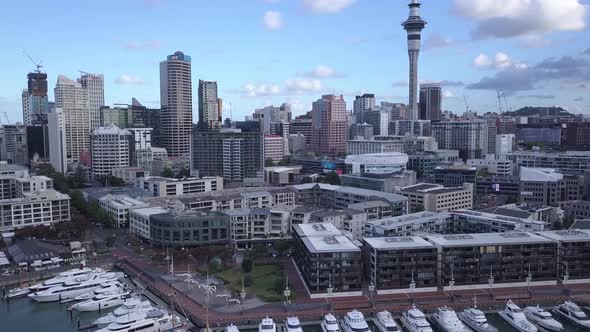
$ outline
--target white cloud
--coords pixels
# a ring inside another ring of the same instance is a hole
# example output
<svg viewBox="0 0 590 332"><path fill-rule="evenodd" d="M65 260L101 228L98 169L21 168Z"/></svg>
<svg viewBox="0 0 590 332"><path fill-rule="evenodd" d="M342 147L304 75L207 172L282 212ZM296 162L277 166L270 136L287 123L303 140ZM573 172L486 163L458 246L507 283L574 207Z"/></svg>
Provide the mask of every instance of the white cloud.
<svg viewBox="0 0 590 332"><path fill-rule="evenodd" d="M140 85L144 84L144 80L140 77L128 74L121 74L115 81L116 84L136 85Z"/></svg>
<svg viewBox="0 0 590 332"><path fill-rule="evenodd" d="M298 76L321 79L330 78L342 78L346 76L340 73L339 73L331 67L323 65L318 65L311 71L298 73Z"/></svg>
<svg viewBox="0 0 590 332"><path fill-rule="evenodd" d="M290 79L285 82L286 89L291 92L296 93L319 92L323 90L323 86L320 80L314 79L294 78L296 79Z"/></svg>
<svg viewBox="0 0 590 332"><path fill-rule="evenodd" d="M517 62L513 60L506 54L502 52L497 52L493 59L485 54L480 54L473 60L473 64L476 68L481 69L488 69L503 70L511 68L518 69L526 69L527 65L523 63Z"/></svg>
<svg viewBox="0 0 590 332"><path fill-rule="evenodd" d="M431 33L424 43L424 48L427 49L445 48L449 48L455 46L455 44L453 40L449 38L444 37L441 35L437 33Z"/></svg>
<svg viewBox="0 0 590 332"><path fill-rule="evenodd" d="M241 92L244 95L249 97L270 96L279 94L281 90L279 86L275 84L269 83L247 83L242 87Z"/></svg>
<svg viewBox="0 0 590 332"><path fill-rule="evenodd" d="M453 92L448 90L444 90L443 92L443 96L446 98L454 98L455 96Z"/></svg>
<svg viewBox="0 0 590 332"><path fill-rule="evenodd" d="M308 10L315 14L332 14L337 13L345 9L353 4L357 0L303 0L304 4Z"/></svg>
<svg viewBox="0 0 590 332"><path fill-rule="evenodd" d="M557 31L579 31L586 28L586 18L588 11L588 5L582 4L580 0L474 0L454 0L454 6L453 11L458 15L478 21L478 25L472 33L473 38L509 38L518 36L539 35Z"/></svg>
<svg viewBox="0 0 590 332"><path fill-rule="evenodd" d="M276 11L267 11L264 16L263 18L263 22L266 29L271 30L278 30L282 28L283 26L282 16L280 12Z"/></svg>

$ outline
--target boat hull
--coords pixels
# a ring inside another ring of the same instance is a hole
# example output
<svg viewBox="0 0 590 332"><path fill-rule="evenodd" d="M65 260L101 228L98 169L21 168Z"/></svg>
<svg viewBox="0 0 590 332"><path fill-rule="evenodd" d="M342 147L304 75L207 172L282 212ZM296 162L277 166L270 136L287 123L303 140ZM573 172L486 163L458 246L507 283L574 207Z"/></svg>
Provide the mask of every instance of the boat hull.
<svg viewBox="0 0 590 332"><path fill-rule="evenodd" d="M462 312L457 314L458 318L466 325L474 331L477 332L499 332L497 331L499 330L494 327L489 325L489 322L487 327L480 326L478 325L474 322L466 318L464 313Z"/></svg>
<svg viewBox="0 0 590 332"><path fill-rule="evenodd" d="M536 332L538 331L536 327L529 322L531 326L524 328L519 325L518 325L503 312L501 311L502 312L498 312L499 316L503 319L514 328L519 331L522 332Z"/></svg>
<svg viewBox="0 0 590 332"><path fill-rule="evenodd" d="M553 311L557 314L557 315L563 318L570 324L586 328L590 328L590 321L583 321L585 322L580 321L574 317L563 312L558 308Z"/></svg>

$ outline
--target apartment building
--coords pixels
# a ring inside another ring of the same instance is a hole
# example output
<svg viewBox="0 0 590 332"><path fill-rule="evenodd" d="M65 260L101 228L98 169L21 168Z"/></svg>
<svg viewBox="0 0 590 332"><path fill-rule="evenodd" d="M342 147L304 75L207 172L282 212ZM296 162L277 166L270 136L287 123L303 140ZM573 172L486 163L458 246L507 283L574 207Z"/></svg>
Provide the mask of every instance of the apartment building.
<svg viewBox="0 0 590 332"><path fill-rule="evenodd" d="M99 199L99 206L107 212L109 216L111 216L115 222L115 225L119 228L129 228L129 211L138 208L145 208L149 206L149 205L141 201L137 200L125 195L113 195L109 194L109 195L104 196Z"/></svg>
<svg viewBox="0 0 590 332"><path fill-rule="evenodd" d="M368 221L365 227L365 237L407 237L419 234L437 233L444 234L449 233L453 231L453 216L447 212L440 212L436 213L423 211L400 216L384 218Z"/></svg>
<svg viewBox="0 0 590 332"><path fill-rule="evenodd" d="M189 178L176 179L154 176L152 177L144 177L136 179L136 187L144 190L154 197L173 196L187 195L200 193L204 193L223 190L223 178L219 177Z"/></svg>
<svg viewBox="0 0 590 332"><path fill-rule="evenodd" d="M150 219L151 215L167 213L169 210L159 207L146 207L144 208L140 208L134 209L129 211L129 229L132 234L139 238L150 241L151 237L151 224Z"/></svg>
<svg viewBox="0 0 590 332"><path fill-rule="evenodd" d="M427 211L434 212L450 211L458 209L471 209L473 206L473 184L466 183L461 187L457 187L451 188L436 184L424 183L414 185L402 188L399 193L408 198L411 211L416 211L422 208Z"/></svg>
<svg viewBox="0 0 590 332"><path fill-rule="evenodd" d="M20 197L0 200L0 231L4 232L29 226L44 225L48 226L54 223L70 221L70 197L55 190L51 189L44 190L24 193Z"/></svg>

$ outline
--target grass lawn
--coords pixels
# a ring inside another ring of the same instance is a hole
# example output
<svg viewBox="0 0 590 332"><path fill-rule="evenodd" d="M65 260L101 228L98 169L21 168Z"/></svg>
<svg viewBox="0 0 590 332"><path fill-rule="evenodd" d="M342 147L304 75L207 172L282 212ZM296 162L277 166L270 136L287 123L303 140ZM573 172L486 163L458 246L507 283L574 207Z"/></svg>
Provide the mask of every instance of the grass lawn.
<svg viewBox="0 0 590 332"><path fill-rule="evenodd" d="M245 287L248 294L254 294L265 301L270 302L277 302L283 300L283 295L276 292L274 288L276 280L284 280L282 266L274 265L254 265L251 273L252 283L249 287ZM220 272L215 275L228 283L225 286L239 293L242 288L242 281L243 271L239 268L233 268Z"/></svg>

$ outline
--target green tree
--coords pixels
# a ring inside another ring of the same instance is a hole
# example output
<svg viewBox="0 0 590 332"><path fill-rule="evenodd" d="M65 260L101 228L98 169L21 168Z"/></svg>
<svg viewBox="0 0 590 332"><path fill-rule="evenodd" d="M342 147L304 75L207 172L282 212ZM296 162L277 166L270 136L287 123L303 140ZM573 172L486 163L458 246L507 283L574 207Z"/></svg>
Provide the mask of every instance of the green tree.
<svg viewBox="0 0 590 332"><path fill-rule="evenodd" d="M185 177L189 177L191 176L190 171L188 168L184 167L178 172L179 173L175 176L180 179Z"/></svg>
<svg viewBox="0 0 590 332"><path fill-rule="evenodd" d="M574 224L575 220L575 218L571 215L563 218L562 225L563 223L563 228L568 229Z"/></svg>
<svg viewBox="0 0 590 332"><path fill-rule="evenodd" d="M281 277L276 279L274 284L273 287L276 293L281 294L283 294L284 288L285 290L286 284L285 279Z"/></svg>
<svg viewBox="0 0 590 332"><path fill-rule="evenodd" d="M286 156L278 162L278 166L288 166L291 162L291 155L287 155L289 156Z"/></svg>
<svg viewBox="0 0 590 332"><path fill-rule="evenodd" d="M340 185L341 183L340 177L337 172L333 171L327 173L324 180L326 181L324 182L332 185Z"/></svg>
<svg viewBox="0 0 590 332"><path fill-rule="evenodd" d="M161 173L160 175L163 177L169 178L173 178L174 176L174 172L169 168L165 168Z"/></svg>
<svg viewBox="0 0 590 332"><path fill-rule="evenodd" d="M243 272L246 273L246 274L251 272L253 268L253 262L251 259L247 258L246 258L244 259L243 260L241 266Z"/></svg>
<svg viewBox="0 0 590 332"><path fill-rule="evenodd" d="M505 203L506 204L511 204L518 203L518 198L516 196L512 195L510 195L507 199Z"/></svg>
<svg viewBox="0 0 590 332"><path fill-rule="evenodd" d="M280 253L283 253L287 251L290 247L290 242L286 240L280 240L282 241L278 241L274 244L274 248Z"/></svg>
<svg viewBox="0 0 590 332"><path fill-rule="evenodd" d="M424 206L421 204L417 204L416 206L412 208L412 211L413 213L422 212L425 210Z"/></svg>
<svg viewBox="0 0 590 332"><path fill-rule="evenodd" d="M273 160L269 158L270 159L266 159L265 162L265 167L270 167L275 166L275 162Z"/></svg>
<svg viewBox="0 0 590 332"><path fill-rule="evenodd" d="M247 274L246 276L245 274L244 281L244 285L245 287L249 287L253 285L253 279L251 275Z"/></svg>

